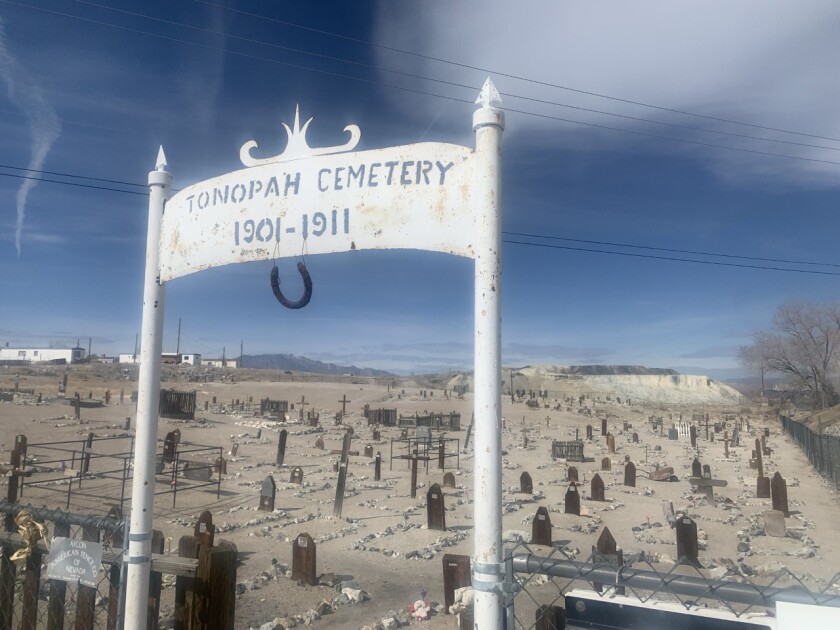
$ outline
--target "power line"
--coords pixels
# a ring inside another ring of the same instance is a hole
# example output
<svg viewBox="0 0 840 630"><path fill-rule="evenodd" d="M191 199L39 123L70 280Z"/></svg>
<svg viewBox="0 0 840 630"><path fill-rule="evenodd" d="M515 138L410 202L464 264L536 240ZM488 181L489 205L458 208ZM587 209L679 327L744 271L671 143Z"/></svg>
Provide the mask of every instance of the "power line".
<svg viewBox="0 0 840 630"><path fill-rule="evenodd" d="M182 39L93 19L43 8L8 0L0 0L2 2L60 16L96 24L134 33L209 50L312 72L373 85L473 105L473 100L434 93L364 78L250 54ZM679 138L646 132L619 128L601 124L581 121L523 110L509 108L505 108L506 112L519 114L584 126L673 142L759 155L784 158L807 162L840 165L840 161L836 161L763 151Z"/></svg>
<svg viewBox="0 0 840 630"><path fill-rule="evenodd" d="M51 171L34 169L26 167L22 167L0 164L0 168L43 174L53 175L71 178L83 179L107 183L118 184L128 186L133 186L143 188L147 188L147 185L122 181L68 173Z"/></svg>
<svg viewBox="0 0 840 630"><path fill-rule="evenodd" d="M828 276L840 276L840 273L816 270L805 270L789 268L754 265L737 263L691 259L626 252L622 252L587 248L539 243L525 242L503 239L503 243L544 248L622 256L667 261L681 262L728 267L742 268L769 271L787 272Z"/></svg>
<svg viewBox="0 0 840 630"><path fill-rule="evenodd" d="M29 176L19 175L8 173L0 173L0 176L20 179L59 184L70 186L93 189L130 194L135 195L148 196L149 193L130 190L119 189L115 188L79 183L55 180Z"/></svg>
<svg viewBox="0 0 840 630"><path fill-rule="evenodd" d="M840 264L797 260L789 259L769 258L708 252L692 250L677 249L621 243L563 237L548 235L542 235L508 231L504 231L501 233L512 236L530 238L537 238L562 241L639 249L706 256L780 263L817 266L840 267Z"/></svg>
<svg viewBox="0 0 840 630"><path fill-rule="evenodd" d="M645 102L622 98L580 89L482 67L415 52L344 35L234 8L206 0L192 0L198 3L255 18L265 20L291 27L399 53L419 58L476 71L576 93L677 114L742 126L818 139L840 142L840 138L802 132L751 123L651 104Z"/></svg>
<svg viewBox="0 0 840 630"><path fill-rule="evenodd" d="M100 4L89 0L72 0L76 3L196 31L285 51L352 65L414 79L422 80L473 91L478 91L481 87L388 68L304 49L296 48L207 28ZM840 147L826 146L717 130L623 114L579 106L502 91L500 95L525 101L640 122L699 132L760 141L833 151L840 151Z"/></svg>

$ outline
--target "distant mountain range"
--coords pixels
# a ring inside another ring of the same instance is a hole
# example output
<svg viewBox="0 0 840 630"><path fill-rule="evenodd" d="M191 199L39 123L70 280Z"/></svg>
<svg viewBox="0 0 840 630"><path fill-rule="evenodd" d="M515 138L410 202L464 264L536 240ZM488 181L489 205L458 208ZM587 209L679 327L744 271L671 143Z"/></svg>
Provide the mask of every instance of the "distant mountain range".
<svg viewBox="0 0 840 630"><path fill-rule="evenodd" d="M390 377L395 376L386 371L369 368L360 368L356 366L343 366L311 359L301 356L289 354L262 354L258 355L243 355L243 368L287 370L322 374L339 375L351 374L355 376L378 377Z"/></svg>

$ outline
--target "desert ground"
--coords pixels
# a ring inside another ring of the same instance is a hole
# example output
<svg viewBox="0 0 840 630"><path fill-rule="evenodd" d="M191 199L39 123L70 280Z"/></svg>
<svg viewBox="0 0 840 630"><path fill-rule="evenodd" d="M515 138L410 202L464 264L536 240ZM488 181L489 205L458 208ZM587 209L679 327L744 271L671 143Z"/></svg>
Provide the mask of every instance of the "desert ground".
<svg viewBox="0 0 840 630"><path fill-rule="evenodd" d="M168 369L162 387L197 392L195 421L160 419L158 452L168 431L181 430L180 450L199 445L221 448L227 461L218 499L215 485L192 490L188 480L179 486L174 507L168 477L160 476L154 524L167 538L166 552L176 554L179 537L191 534L198 514L210 510L219 539L233 542L239 553L236 628L275 628L306 624L319 628L395 627L407 621L406 607L419 599L429 599L436 608L425 626L456 628L456 618L443 612L442 554L471 554L473 541L472 446L463 446L472 410L472 393L461 395L421 379L321 378L253 370L204 370L213 382L186 382L187 372ZM663 501L696 520L705 575L720 576L729 566L759 582L769 582L782 567L795 572L811 590L819 590L840 568L840 543L836 534L839 500L832 487L816 474L799 448L785 435L772 410L753 405L663 405L592 394L587 399L583 382L570 387L565 401L549 395L534 406L503 397L503 520L506 542L530 541L533 516L540 505L548 509L553 526L553 544L585 560L603 527L607 525L627 558L640 552L667 571L677 556L674 532L663 513ZM129 394L137 388L136 371L124 372L114 366L74 366L47 368L0 368L0 389L33 389L36 395L18 395L0 404L2 462L7 462L17 434L25 434L30 444L84 439L90 431L98 437L134 435L136 412ZM362 412L366 403L371 409L396 408L401 415L460 412L462 429L445 435L460 440L441 471L436 456L419 466L417 498L410 497L410 471L406 460L390 461L391 440L400 437L402 428L380 426L378 442ZM779 471L786 480L790 510L785 537L764 536L764 516L772 501L756 498L756 470L750 467L751 450L766 426L769 430L764 468L767 477ZM93 465L90 477L72 489L70 510L78 513L103 514L120 499L122 473L98 476ZM728 433L742 419L740 446L730 447L726 458L720 433L711 441L705 437L705 422L697 425L697 449L685 439L668 440L668 428L680 419L691 422L695 414L709 414L711 427L728 417ZM306 531L317 543L317 571L325 584L311 587L290 578L293 539ZM36 474L26 480L21 503L66 508L68 480L38 486ZM443 488L447 531L427 530L426 491L447 472L455 473L456 488ZM341 518L333 517L337 475L333 468L349 426L353 431L349 464ZM695 456L728 485L715 488L715 505L688 483ZM583 439L586 462L551 461L552 441L574 439ZM74 419L74 409L58 392L58 383L67 372L67 399L78 391L83 399L111 397L108 406L81 409L81 424ZM569 465L579 470L582 515L563 514ZM259 401L264 397L296 404L283 418L260 417ZM277 485L274 512L258 511L261 482L270 474ZM165 579L161 609L162 627L172 627L174 580ZM605 502L590 501L590 480L597 472L605 482ZM670 465L679 481L651 481L645 472ZM275 466L279 430L289 431L283 467ZM381 481L374 481L374 459L362 455L367 445L382 455ZM623 486L625 458L638 469L636 487ZM26 465L37 468L48 452L32 446ZM531 587L533 596L551 598L558 592L551 584ZM616 443L611 455L600 429L604 416ZM533 478L533 494L520 493L520 475L526 470ZM305 412L321 414L317 428L299 416L302 396ZM517 614L528 619L529 596L517 596ZM341 596L342 587L365 591L358 603ZM664 419L663 435L648 422L651 415ZM303 469L303 483L289 483L294 467ZM347 414L339 424L334 420L346 395ZM216 455L207 450L194 456L211 465ZM531 546L536 553L550 554L550 547ZM604 457L611 459L611 471L601 470ZM593 440L585 439L587 424L593 426Z"/></svg>

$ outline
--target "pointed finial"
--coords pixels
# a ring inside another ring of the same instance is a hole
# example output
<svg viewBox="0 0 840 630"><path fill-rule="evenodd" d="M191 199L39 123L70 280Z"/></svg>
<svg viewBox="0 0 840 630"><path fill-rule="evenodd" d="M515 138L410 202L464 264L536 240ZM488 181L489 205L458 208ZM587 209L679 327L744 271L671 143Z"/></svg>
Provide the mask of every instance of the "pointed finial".
<svg viewBox="0 0 840 630"><path fill-rule="evenodd" d="M498 91L489 75L484 83L479 95L475 102L476 105L479 105L484 108L495 107L502 107L502 101Z"/></svg>
<svg viewBox="0 0 840 630"><path fill-rule="evenodd" d="M157 171L166 171L167 162L165 154L162 146L160 145L155 167Z"/></svg>

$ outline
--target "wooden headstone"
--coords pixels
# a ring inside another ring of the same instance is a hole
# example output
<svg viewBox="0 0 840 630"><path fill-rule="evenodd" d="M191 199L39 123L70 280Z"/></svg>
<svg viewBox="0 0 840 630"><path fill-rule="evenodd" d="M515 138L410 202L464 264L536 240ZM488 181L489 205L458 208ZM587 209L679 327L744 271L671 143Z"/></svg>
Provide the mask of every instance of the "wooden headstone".
<svg viewBox="0 0 840 630"><path fill-rule="evenodd" d="M532 479L530 475L527 471L523 471L523 472L520 476L520 492L527 494L533 494L533 486Z"/></svg>
<svg viewBox="0 0 840 630"><path fill-rule="evenodd" d="M263 480L261 486L259 510L262 511L274 511L276 490L276 485L271 474Z"/></svg>
<svg viewBox="0 0 840 630"><path fill-rule="evenodd" d="M704 464L702 467L702 473L703 478L710 479L712 478L711 469L709 464Z"/></svg>
<svg viewBox="0 0 840 630"><path fill-rule="evenodd" d="M302 533L295 537L293 544L292 575L292 579L299 580L312 586L317 585L316 554L316 545L311 536L307 533Z"/></svg>
<svg viewBox="0 0 840 630"><path fill-rule="evenodd" d="M609 457L606 457L602 459L601 464L601 470L604 471L610 471L611 469L611 461Z"/></svg>
<svg viewBox="0 0 840 630"><path fill-rule="evenodd" d="M578 469L574 466L570 466L567 471L567 480L571 482L578 483L579 481L579 476Z"/></svg>
<svg viewBox="0 0 840 630"><path fill-rule="evenodd" d="M169 464L173 462L175 457L175 451L177 443L176 441L174 432L170 432L165 435L162 460L165 464Z"/></svg>
<svg viewBox="0 0 840 630"><path fill-rule="evenodd" d="M625 466L624 475L624 486L635 487L636 485L636 467L632 462L628 462Z"/></svg>
<svg viewBox="0 0 840 630"><path fill-rule="evenodd" d="M762 476L757 478L756 487L756 498L771 498L771 486L770 477Z"/></svg>
<svg viewBox="0 0 840 630"><path fill-rule="evenodd" d="M607 436L608 432L607 431L607 420L606 418L602 418L601 423L601 435L603 436Z"/></svg>
<svg viewBox="0 0 840 630"><path fill-rule="evenodd" d="M552 542L552 526L550 517L547 508L540 506L534 517L532 525L532 535L531 544L537 544L551 546Z"/></svg>
<svg viewBox="0 0 840 630"><path fill-rule="evenodd" d="M301 467L297 466L292 469L290 475L289 483L302 484L303 478L303 471Z"/></svg>
<svg viewBox="0 0 840 630"><path fill-rule="evenodd" d="M697 567L701 568L699 561L699 551L697 533L697 526L694 520L686 516L684 516L677 520L675 525L677 542L677 555L680 560L684 560Z"/></svg>
<svg viewBox="0 0 840 630"><path fill-rule="evenodd" d="M540 605L535 613L535 624L532 626L533 630L560 630L566 627L566 613L564 607L557 605Z"/></svg>
<svg viewBox="0 0 840 630"><path fill-rule="evenodd" d="M566 492L564 499L564 513L569 514L580 515L580 495L574 482L572 482Z"/></svg>
<svg viewBox="0 0 840 630"><path fill-rule="evenodd" d="M226 466L226 461L223 457L219 457L215 460L214 467L214 473L221 475L227 473Z"/></svg>
<svg viewBox="0 0 840 630"><path fill-rule="evenodd" d="M471 573L470 558L468 555L446 554L442 557L443 567L444 604L447 614L454 601L454 593L457 589L471 585Z"/></svg>
<svg viewBox="0 0 840 630"><path fill-rule="evenodd" d="M593 429L592 425L587 425L586 428L586 438L590 440L593 438Z"/></svg>
<svg viewBox="0 0 840 630"><path fill-rule="evenodd" d="M786 486L786 482L779 472L777 471L771 479L771 484L772 504L773 510L779 511L783 513L785 517L790 517Z"/></svg>
<svg viewBox="0 0 840 630"><path fill-rule="evenodd" d="M198 541L199 545L204 548L210 548L214 546L215 526L214 526L211 512L207 511L203 511L200 515L194 527L194 535Z"/></svg>
<svg viewBox="0 0 840 630"><path fill-rule="evenodd" d="M364 449L364 456L370 458L374 457L373 456L373 449L372 445L368 444Z"/></svg>
<svg viewBox="0 0 840 630"><path fill-rule="evenodd" d="M375 459L375 464L374 481L381 481L381 453L377 452Z"/></svg>
<svg viewBox="0 0 840 630"><path fill-rule="evenodd" d="M619 567L624 566L623 557L623 552L618 546L616 541L608 528L604 527L593 549L592 547L594 564L607 563ZM597 583L593 583L594 590L601 593L604 585ZM623 586L620 586L616 588L616 595L625 595L625 590Z"/></svg>
<svg viewBox="0 0 840 630"><path fill-rule="evenodd" d="M444 487L451 488L456 488L456 482L454 474L451 472L447 472L443 478L443 483Z"/></svg>
<svg viewBox="0 0 840 630"><path fill-rule="evenodd" d="M639 442L639 438L638 433L634 432L632 435L632 443L637 443Z"/></svg>
<svg viewBox="0 0 840 630"><path fill-rule="evenodd" d="M615 440L613 435L608 433L607 438L607 442L608 452L612 454L616 453L615 452Z"/></svg>
<svg viewBox="0 0 840 630"><path fill-rule="evenodd" d="M696 448L697 444L697 431L695 425L691 425L689 431L690 439L690 443L692 448Z"/></svg>
<svg viewBox="0 0 840 630"><path fill-rule="evenodd" d="M605 502L604 483L599 474L596 473L591 479L590 500Z"/></svg>
<svg viewBox="0 0 840 630"><path fill-rule="evenodd" d="M336 491L333 514L336 518L340 518L342 511L349 457L349 453L352 437L352 433L346 432L343 438L341 458L339 465L338 477L336 485Z"/></svg>
<svg viewBox="0 0 840 630"><path fill-rule="evenodd" d="M318 438L315 443L315 448L320 450L324 450L325 448L324 441L322 438Z"/></svg>
<svg viewBox="0 0 840 630"><path fill-rule="evenodd" d="M700 461L695 457L691 464L692 471L691 476L697 478L702 477L702 465Z"/></svg>
<svg viewBox="0 0 840 630"><path fill-rule="evenodd" d="M279 434L278 444L276 458L276 466L283 466L284 462L286 445L288 433L287 429L282 429Z"/></svg>
<svg viewBox="0 0 840 630"><path fill-rule="evenodd" d="M427 524L429 530L433 530L446 531L444 496L440 486L436 483L429 488L427 495Z"/></svg>

